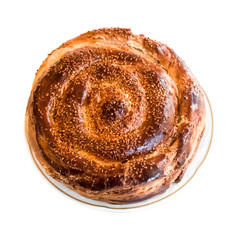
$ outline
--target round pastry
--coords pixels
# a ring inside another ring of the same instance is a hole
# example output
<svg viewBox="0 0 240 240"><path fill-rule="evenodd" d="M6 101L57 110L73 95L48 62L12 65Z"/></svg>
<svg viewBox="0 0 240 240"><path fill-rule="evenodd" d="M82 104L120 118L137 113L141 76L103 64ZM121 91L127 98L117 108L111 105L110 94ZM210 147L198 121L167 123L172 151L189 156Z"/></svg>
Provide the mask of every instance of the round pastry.
<svg viewBox="0 0 240 240"><path fill-rule="evenodd" d="M183 61L165 44L151 40L143 35L133 35L130 29L112 28L91 31L81 35L63 44L49 55L37 72L33 85L26 112L26 133L30 149L47 174L83 196L92 199L116 204L120 204L140 201L164 192L168 189L171 184L179 182L195 155L205 128L205 102L203 92L196 79Z"/></svg>

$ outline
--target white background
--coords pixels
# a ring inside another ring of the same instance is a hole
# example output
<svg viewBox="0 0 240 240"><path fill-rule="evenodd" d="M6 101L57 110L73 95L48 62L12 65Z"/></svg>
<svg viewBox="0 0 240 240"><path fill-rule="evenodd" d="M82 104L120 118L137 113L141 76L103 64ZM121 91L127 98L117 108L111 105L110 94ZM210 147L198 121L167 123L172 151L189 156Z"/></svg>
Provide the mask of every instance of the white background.
<svg viewBox="0 0 240 240"><path fill-rule="evenodd" d="M1 189L0 206L0 239L149 239L240 239L240 199L239 194L240 172L240 143L239 138L240 132L239 121L240 113L239 78L240 62L240 12L239 1L166 1L130 1L69 1L45 1L1 1L0 10L0 64L1 68L0 75L0 139L1 143L0 176ZM87 207L69 198L53 188L41 175L29 155L24 137L24 114L36 70L49 53L63 42L89 30L96 29L102 27L130 27L135 34L142 33L151 38L164 42L174 49L179 56L184 59L196 76L210 98L214 116L214 137L210 152L206 160L194 178L179 192L157 205L150 208L120 213Z"/></svg>

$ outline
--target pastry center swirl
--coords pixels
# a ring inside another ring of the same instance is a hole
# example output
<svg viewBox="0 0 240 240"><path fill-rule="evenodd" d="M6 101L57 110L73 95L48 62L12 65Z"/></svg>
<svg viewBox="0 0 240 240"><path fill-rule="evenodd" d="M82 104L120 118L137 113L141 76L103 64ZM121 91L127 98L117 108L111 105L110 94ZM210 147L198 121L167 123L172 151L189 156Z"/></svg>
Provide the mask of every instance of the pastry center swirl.
<svg viewBox="0 0 240 240"><path fill-rule="evenodd" d="M109 50L94 48L82 48L67 53L43 76L35 93L34 106L35 116L39 119L35 122L39 131L48 138L50 147L54 153L62 159L66 159L70 156L78 156L79 149L97 157L103 161L122 161L138 155L145 154L154 150L168 139L173 133L175 121L175 114L177 107L177 100L174 88L169 82L167 74L160 68L137 55L118 50Z"/></svg>
<svg viewBox="0 0 240 240"><path fill-rule="evenodd" d="M124 116L127 110L125 105L123 101L114 99L111 99L102 105L101 110L102 108L102 114L101 118L105 120L107 122L112 122L118 120L120 120L125 117Z"/></svg>

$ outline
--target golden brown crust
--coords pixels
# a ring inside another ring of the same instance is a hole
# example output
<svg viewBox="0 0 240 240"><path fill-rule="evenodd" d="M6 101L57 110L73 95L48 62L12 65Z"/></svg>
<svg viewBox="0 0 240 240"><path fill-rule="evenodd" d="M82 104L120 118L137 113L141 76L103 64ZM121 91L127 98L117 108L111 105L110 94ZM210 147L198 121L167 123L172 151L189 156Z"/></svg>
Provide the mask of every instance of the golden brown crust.
<svg viewBox="0 0 240 240"><path fill-rule="evenodd" d="M30 147L36 158L50 176L66 185L75 191L86 197L112 203L123 203L139 201L164 192L172 183L180 181L196 152L205 127L205 105L203 92L197 81L184 63L172 50L162 43L154 41L141 35L133 35L129 29L112 28L91 31L81 35L65 43L49 55L36 74L26 112L26 124L27 136Z"/></svg>

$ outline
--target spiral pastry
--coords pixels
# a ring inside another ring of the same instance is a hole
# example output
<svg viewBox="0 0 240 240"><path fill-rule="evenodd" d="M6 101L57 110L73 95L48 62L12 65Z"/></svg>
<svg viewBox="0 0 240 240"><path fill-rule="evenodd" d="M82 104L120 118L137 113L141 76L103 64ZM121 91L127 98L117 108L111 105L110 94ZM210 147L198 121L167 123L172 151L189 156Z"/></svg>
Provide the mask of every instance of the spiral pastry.
<svg viewBox="0 0 240 240"><path fill-rule="evenodd" d="M173 183L179 182L195 155L205 128L205 104L204 95L197 81L185 64L172 50L164 44L152 40L142 35L133 35L130 29L111 28L91 31L81 35L65 43L49 55L37 72L33 85L26 112L26 132L29 145L37 160L43 167L48 175L82 195L88 198L118 204L139 201L164 192Z"/></svg>

